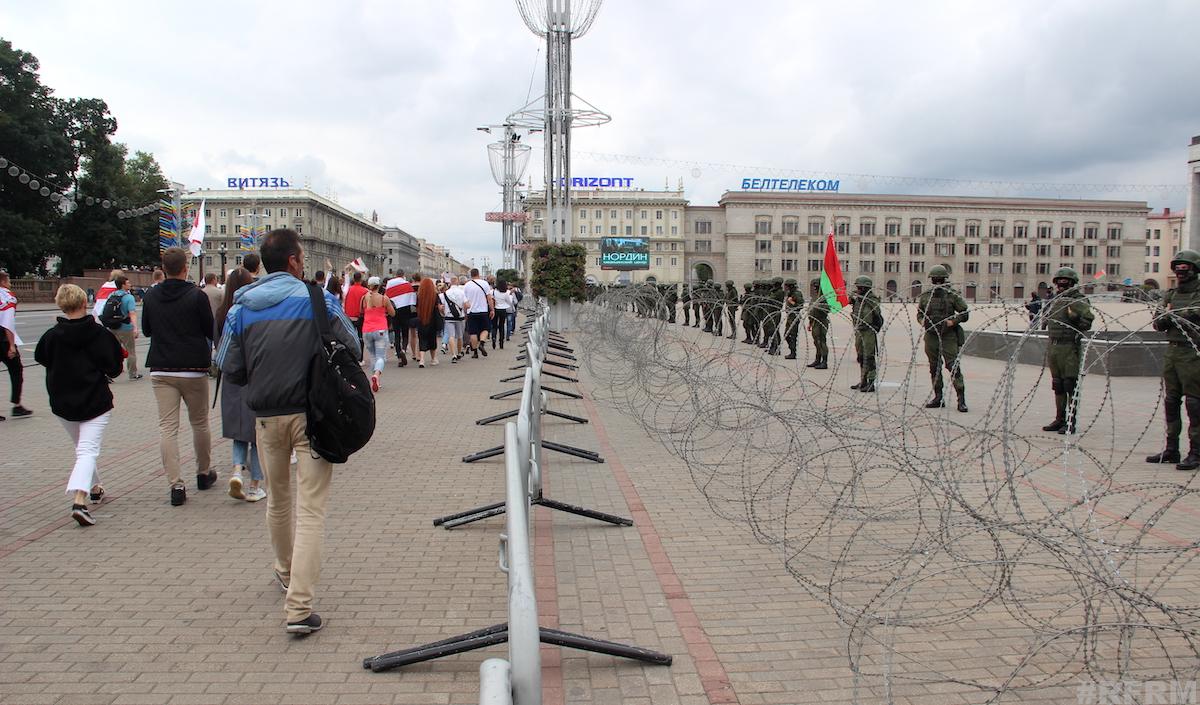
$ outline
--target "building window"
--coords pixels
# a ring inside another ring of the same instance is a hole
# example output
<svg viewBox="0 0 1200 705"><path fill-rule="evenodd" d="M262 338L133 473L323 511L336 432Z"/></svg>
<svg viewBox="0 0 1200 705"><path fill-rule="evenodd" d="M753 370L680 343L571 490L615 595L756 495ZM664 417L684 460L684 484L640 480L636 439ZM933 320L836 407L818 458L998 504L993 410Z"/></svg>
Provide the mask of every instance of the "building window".
<svg viewBox="0 0 1200 705"><path fill-rule="evenodd" d="M205 266L208 267L212 267L213 265L213 260L212 256L206 256L204 259Z"/></svg>
<svg viewBox="0 0 1200 705"><path fill-rule="evenodd" d="M535 209L533 212L533 217L536 219L541 219L541 213L540 209ZM286 215L286 212L284 212L283 215Z"/></svg>
<svg viewBox="0 0 1200 705"><path fill-rule="evenodd" d="M925 268L923 261L909 261L909 273L918 273L923 272Z"/></svg>
<svg viewBox="0 0 1200 705"><path fill-rule="evenodd" d="M695 252L703 252L707 253L712 251L711 240L695 240Z"/></svg>
<svg viewBox="0 0 1200 705"><path fill-rule="evenodd" d="M656 243L655 244L655 249L659 251L663 250L663 244L664 243L658 242Z"/></svg>
<svg viewBox="0 0 1200 705"><path fill-rule="evenodd" d="M794 218L789 218L784 220L782 224L783 228L783 234L788 235L795 235L799 234L799 221Z"/></svg>
<svg viewBox="0 0 1200 705"><path fill-rule="evenodd" d="M808 259L808 272L815 272L822 271L822 267L823 261L818 259Z"/></svg>
<svg viewBox="0 0 1200 705"><path fill-rule="evenodd" d="M1050 267L1049 263L1044 262L1040 262L1036 264L1037 274L1041 275L1045 275L1049 273L1049 269Z"/></svg>
<svg viewBox="0 0 1200 705"><path fill-rule="evenodd" d="M980 223L976 221L974 222L967 222L965 234L967 238L980 238Z"/></svg>
<svg viewBox="0 0 1200 705"><path fill-rule="evenodd" d="M835 224L835 230L836 236L841 237L845 237L849 235L849 221L840 221Z"/></svg>
<svg viewBox="0 0 1200 705"><path fill-rule="evenodd" d="M586 220L588 217L588 210L586 209L580 209L579 214L580 219L582 219Z"/></svg>
<svg viewBox="0 0 1200 705"><path fill-rule="evenodd" d="M1039 244L1037 247L1037 257L1050 257L1050 244Z"/></svg>
<svg viewBox="0 0 1200 705"><path fill-rule="evenodd" d="M955 256L955 243L937 243L935 246L935 256L946 258Z"/></svg>
<svg viewBox="0 0 1200 705"><path fill-rule="evenodd" d="M678 219L679 212L675 210L671 211L673 221Z"/></svg>
<svg viewBox="0 0 1200 705"><path fill-rule="evenodd" d="M925 225L924 221L914 220L910 222L910 236L915 237L925 237Z"/></svg>
<svg viewBox="0 0 1200 705"><path fill-rule="evenodd" d="M594 219L598 220L602 218L602 210L598 209L597 208L594 212Z"/></svg>
<svg viewBox="0 0 1200 705"><path fill-rule="evenodd" d="M1098 234L1099 228L1098 224L1090 223L1084 225L1084 239L1098 239Z"/></svg>
<svg viewBox="0 0 1200 705"><path fill-rule="evenodd" d="M755 225L755 234L770 234L771 230L771 220L756 220Z"/></svg>
<svg viewBox="0 0 1200 705"><path fill-rule="evenodd" d="M539 224L535 224L533 227L533 234L536 235L541 235L542 233L542 226Z"/></svg>
<svg viewBox="0 0 1200 705"><path fill-rule="evenodd" d="M662 266L663 261L663 257L656 257L655 260L655 266Z"/></svg>
<svg viewBox="0 0 1200 705"><path fill-rule="evenodd" d="M219 234L223 234L221 235L227 234L227 227L225 224L221 224L220 226L219 224ZM240 225L239 227L239 232L240 230Z"/></svg>
<svg viewBox="0 0 1200 705"><path fill-rule="evenodd" d="M615 220L618 216L618 212L616 209L612 209L611 211L610 209L610 218Z"/></svg>
<svg viewBox="0 0 1200 705"><path fill-rule="evenodd" d="M838 254L849 254L849 242L836 242L836 249Z"/></svg>
<svg viewBox="0 0 1200 705"><path fill-rule="evenodd" d="M640 217L641 219L645 219L649 216L647 215L648 211L646 210L641 210L640 213Z"/></svg>
<svg viewBox="0 0 1200 705"><path fill-rule="evenodd" d="M662 220L663 218L663 211L661 210L656 210L656 214L655 219L658 220Z"/></svg>
<svg viewBox="0 0 1200 705"><path fill-rule="evenodd" d="M279 217L284 217L285 219L288 215L288 209L286 208L279 208Z"/></svg>
<svg viewBox="0 0 1200 705"><path fill-rule="evenodd" d="M872 220L862 220L860 223L860 236L873 236L875 233L875 222Z"/></svg>
<svg viewBox="0 0 1200 705"><path fill-rule="evenodd" d="M900 261L887 260L885 263L885 267L884 271L887 273L900 273Z"/></svg>
<svg viewBox="0 0 1200 705"><path fill-rule="evenodd" d="M271 208L264 208L263 211L263 215L266 216L271 216Z"/></svg>
<svg viewBox="0 0 1200 705"><path fill-rule="evenodd" d="M301 208L295 208L295 209L294 217L299 218L303 217L303 209Z"/></svg>
<svg viewBox="0 0 1200 705"><path fill-rule="evenodd" d="M242 210L239 208L235 208L234 211L234 215L235 217L243 215L242 214Z"/></svg>
<svg viewBox="0 0 1200 705"><path fill-rule="evenodd" d="M678 236L678 226L674 225L670 226L670 234L674 236Z"/></svg>
<svg viewBox="0 0 1200 705"><path fill-rule="evenodd" d="M711 221L695 221L695 234L711 234L712 230L712 225Z"/></svg>
<svg viewBox="0 0 1200 705"><path fill-rule="evenodd" d="M672 251L676 251L677 249L678 244L679 243L674 242L670 243L670 250Z"/></svg>
<svg viewBox="0 0 1200 705"><path fill-rule="evenodd" d="M1049 223L1040 223L1037 227L1037 237L1040 239L1048 239L1052 237L1053 226ZM1068 229L1064 227L1062 231L1062 236L1065 238L1069 238L1073 237L1073 229L1070 230L1068 235Z"/></svg>
<svg viewBox="0 0 1200 705"><path fill-rule="evenodd" d="M956 228L955 222L940 222L935 224L935 237L940 238L947 238L954 237Z"/></svg>
<svg viewBox="0 0 1200 705"><path fill-rule="evenodd" d="M1155 257L1159 257L1160 255L1161 250L1160 246L1153 246L1153 256Z"/></svg>
<svg viewBox="0 0 1200 705"><path fill-rule="evenodd" d="M811 241L807 243L808 254L824 254L824 241Z"/></svg>
<svg viewBox="0 0 1200 705"><path fill-rule="evenodd" d="M1120 240L1122 236L1122 229L1120 225L1114 224L1110 224L1108 228L1108 240Z"/></svg>
<svg viewBox="0 0 1200 705"><path fill-rule="evenodd" d="M1062 268L1072 268L1072 270L1075 266L1074 263L1070 262L1062 262L1057 266L1061 269Z"/></svg>
<svg viewBox="0 0 1200 705"><path fill-rule="evenodd" d="M1013 237L1019 239L1026 239L1028 236L1028 224L1020 223L1014 225L1013 232Z"/></svg>
<svg viewBox="0 0 1200 705"><path fill-rule="evenodd" d="M212 226L206 223L204 225L204 234L207 235L211 233L212 231Z"/></svg>
<svg viewBox="0 0 1200 705"><path fill-rule="evenodd" d="M814 235L818 236L824 233L824 218L810 218L807 226L808 228L807 233L810 235Z"/></svg>
<svg viewBox="0 0 1200 705"><path fill-rule="evenodd" d="M222 218L226 218L228 213L227 209L221 208L223 209L219 209L219 217Z"/></svg>
<svg viewBox="0 0 1200 705"><path fill-rule="evenodd" d="M601 258L596 258L595 261L595 265L597 266L601 266Z"/></svg>
<svg viewBox="0 0 1200 705"><path fill-rule="evenodd" d="M859 247L859 254L868 255L873 255L875 252L875 242L860 242Z"/></svg>
<svg viewBox="0 0 1200 705"><path fill-rule="evenodd" d="M999 256L1003 256L1004 252L1004 245L1001 243L993 243L989 245L989 256L995 257Z"/></svg>
<svg viewBox="0 0 1200 705"><path fill-rule="evenodd" d="M989 225L989 237L1003 237L1005 232L1005 224L1002 222L994 222Z"/></svg>
<svg viewBox="0 0 1200 705"><path fill-rule="evenodd" d="M900 221L889 221L885 223L885 236L890 237L898 236L900 231Z"/></svg>
<svg viewBox="0 0 1200 705"><path fill-rule="evenodd" d="M886 242L885 245L885 255L900 255L900 242Z"/></svg>
<svg viewBox="0 0 1200 705"><path fill-rule="evenodd" d="M1026 257L1028 253L1028 245L1024 244L1015 244L1013 248L1013 255L1016 257Z"/></svg>
<svg viewBox="0 0 1200 705"><path fill-rule="evenodd" d="M1060 248L1060 256L1065 257L1073 256L1074 247L1070 245L1061 245Z"/></svg>
<svg viewBox="0 0 1200 705"><path fill-rule="evenodd" d="M1110 258L1119 258L1121 255L1121 249L1119 245L1111 245L1107 247L1107 256Z"/></svg>
<svg viewBox="0 0 1200 705"><path fill-rule="evenodd" d="M595 225L594 228L594 234L598 235L602 234L602 225Z"/></svg>
<svg viewBox="0 0 1200 705"><path fill-rule="evenodd" d="M756 253L771 253L771 240L756 240Z"/></svg>
<svg viewBox="0 0 1200 705"><path fill-rule="evenodd" d="M988 266L988 274L1003 274L1003 263L999 262L990 262Z"/></svg>
<svg viewBox="0 0 1200 705"><path fill-rule="evenodd" d="M627 219L632 219L632 210L627 209L625 212L624 217Z"/></svg>
<svg viewBox="0 0 1200 705"><path fill-rule="evenodd" d="M1093 258L1097 257L1098 250L1098 246L1092 245L1084 245L1084 256L1088 258Z"/></svg>
<svg viewBox="0 0 1200 705"><path fill-rule="evenodd" d="M769 273L771 270L771 266L772 260L767 258L759 258L755 260L754 271L757 273Z"/></svg>
<svg viewBox="0 0 1200 705"><path fill-rule="evenodd" d="M670 257L670 262L672 266L676 266L678 258L676 257Z"/></svg>
<svg viewBox="0 0 1200 705"><path fill-rule="evenodd" d="M875 262L872 260L860 260L859 267L860 265L860 272L867 273L873 273L875 270Z"/></svg>
<svg viewBox="0 0 1200 705"><path fill-rule="evenodd" d="M796 272L797 259L783 259L781 263L781 267L782 271L787 272Z"/></svg>
<svg viewBox="0 0 1200 705"><path fill-rule="evenodd" d="M1022 262L1014 262L1012 268L1013 274L1026 274L1026 263Z"/></svg>
<svg viewBox="0 0 1200 705"><path fill-rule="evenodd" d="M1094 275L1096 272L1096 265L1093 263L1084 263L1082 269L1082 273L1086 275Z"/></svg>
<svg viewBox="0 0 1200 705"><path fill-rule="evenodd" d="M609 234L612 235L617 235L618 233L618 227L615 225L610 225L609 228Z"/></svg>
<svg viewBox="0 0 1200 705"><path fill-rule="evenodd" d="M585 224L582 224L578 227L580 227L580 235L586 235L587 233L587 227L589 227Z"/></svg>
<svg viewBox="0 0 1200 705"><path fill-rule="evenodd" d="M633 233L633 227L628 225L624 227L624 234L630 237Z"/></svg>
<svg viewBox="0 0 1200 705"><path fill-rule="evenodd" d="M925 255L925 244L920 242L914 242L910 243L909 254L912 255Z"/></svg>
<svg viewBox="0 0 1200 705"><path fill-rule="evenodd" d="M978 243L965 243L964 250L964 254L967 256L978 256L980 247Z"/></svg>
<svg viewBox="0 0 1200 705"><path fill-rule="evenodd" d="M648 226L644 225L643 225L641 226L640 227L640 236L644 236L648 235Z"/></svg>
<svg viewBox="0 0 1200 705"><path fill-rule="evenodd" d="M794 254L798 252L798 241L782 241L782 247L781 252L785 254Z"/></svg>
<svg viewBox="0 0 1200 705"><path fill-rule="evenodd" d="M977 274L979 271L979 263L976 261L969 261L965 263L965 272L969 274Z"/></svg>
<svg viewBox="0 0 1200 705"><path fill-rule="evenodd" d="M1111 276L1120 276L1120 263L1109 263L1107 267L1106 273Z"/></svg>

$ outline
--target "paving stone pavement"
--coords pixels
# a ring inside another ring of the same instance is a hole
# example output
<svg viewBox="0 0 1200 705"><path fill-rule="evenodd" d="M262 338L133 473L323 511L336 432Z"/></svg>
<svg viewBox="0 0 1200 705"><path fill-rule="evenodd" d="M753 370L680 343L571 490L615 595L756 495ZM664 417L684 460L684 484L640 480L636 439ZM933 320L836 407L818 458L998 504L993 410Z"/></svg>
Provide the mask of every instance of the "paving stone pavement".
<svg viewBox="0 0 1200 705"><path fill-rule="evenodd" d="M282 598L271 578L271 553L264 520L266 505L235 502L223 493L230 449L214 416L214 453L223 479L213 491L197 492L192 484L186 506L170 508L159 460L156 415L148 381L114 383L117 411L105 437L101 468L111 498L97 510L98 525L84 530L70 520L63 490L73 456L61 427L48 410L40 368L28 368L26 405L38 412L33 419L0 423L0 466L8 491L0 504L0 703L194 704L279 703L476 703L480 661L506 651L499 646L378 674L361 669L362 658L467 632L506 620L505 577L497 568L497 540L505 524L498 517L449 531L431 526L434 517L504 499L501 457L464 465L460 456L501 442L502 425L476 426L475 419L516 407L516 399L490 400L488 395L514 386L498 382L516 362L512 348L486 358L424 369L388 367L380 395L377 435L366 449L335 471L316 609L329 623L321 633L299 640L283 633ZM537 592L543 625L634 644L674 655L672 667L655 666L543 646L545 703L655 705L853 703L854 683L846 655L846 630L825 605L809 596L786 570L776 549L758 542L746 526L715 517L684 464L631 417L592 398L595 381L580 369L581 385L554 381L587 394L582 401L550 395L552 409L592 419L586 426L548 417L543 427L544 438L601 452L603 465L546 452L547 497L634 518L635 527L617 527L534 507ZM898 703L962 703L978 696L955 686L902 685L894 695ZM1026 693L1021 702L1074 703L1074 692L1061 687L1053 692ZM1139 407L1153 410L1153 396L1130 385ZM974 636L984 642L996 635L997 625L984 624ZM1195 517L1172 531L1194 537ZM970 656L984 672L995 665L978 652ZM182 452L190 463L190 436L181 433ZM1155 451L1156 434L1136 451ZM1130 473L1150 473L1130 463Z"/></svg>

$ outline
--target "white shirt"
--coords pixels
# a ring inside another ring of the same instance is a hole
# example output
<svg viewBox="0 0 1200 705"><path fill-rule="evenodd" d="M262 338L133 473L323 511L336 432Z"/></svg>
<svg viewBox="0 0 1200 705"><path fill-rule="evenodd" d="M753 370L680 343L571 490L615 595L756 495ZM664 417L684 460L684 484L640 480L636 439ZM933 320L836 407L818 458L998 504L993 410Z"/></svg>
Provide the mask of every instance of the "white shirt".
<svg viewBox="0 0 1200 705"><path fill-rule="evenodd" d="M473 279L466 284L463 288L465 299L469 307L469 313L487 313L489 309L487 297L493 294L492 289L486 280L480 279Z"/></svg>
<svg viewBox="0 0 1200 705"><path fill-rule="evenodd" d="M461 315L466 316L465 305L465 294L462 286L455 285L450 287L447 291L443 292L443 296L457 306ZM449 317L450 315L449 307L447 307L446 316Z"/></svg>
<svg viewBox="0 0 1200 705"><path fill-rule="evenodd" d="M385 288L385 295L389 297L396 309L401 309L414 306L416 305L416 294L414 288L410 282L402 277L395 277L388 281Z"/></svg>
<svg viewBox="0 0 1200 705"><path fill-rule="evenodd" d="M15 316L17 300L10 290L6 288L0 287L0 327L11 331L13 335L13 343L18 346L24 343L16 332L15 323ZM0 345L2 345L3 354L7 354L8 346L8 342L5 336L5 339L0 340Z"/></svg>
<svg viewBox="0 0 1200 705"><path fill-rule="evenodd" d="M511 291L507 291L501 292L493 290L494 307L498 310L506 310L512 307L514 304Z"/></svg>

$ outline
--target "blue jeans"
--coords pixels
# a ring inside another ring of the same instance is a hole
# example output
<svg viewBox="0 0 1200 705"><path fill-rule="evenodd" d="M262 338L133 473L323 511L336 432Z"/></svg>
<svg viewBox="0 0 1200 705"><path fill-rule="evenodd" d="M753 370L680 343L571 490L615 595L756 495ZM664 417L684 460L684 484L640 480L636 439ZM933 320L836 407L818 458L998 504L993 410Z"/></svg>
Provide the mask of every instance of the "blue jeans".
<svg viewBox="0 0 1200 705"><path fill-rule="evenodd" d="M258 455L257 446L255 443L249 443L242 441L232 440L232 457L234 465L248 466L252 481L261 481L263 478Z"/></svg>
<svg viewBox="0 0 1200 705"><path fill-rule="evenodd" d="M365 349L371 353L372 361L373 371L381 373L384 368L387 357L387 351L389 343L389 331L385 330L369 332L364 333L364 339Z"/></svg>
<svg viewBox="0 0 1200 705"><path fill-rule="evenodd" d="M516 321L517 313L516 309L510 309L509 312L507 324L507 337L511 338L511 336L515 330L515 325Z"/></svg>

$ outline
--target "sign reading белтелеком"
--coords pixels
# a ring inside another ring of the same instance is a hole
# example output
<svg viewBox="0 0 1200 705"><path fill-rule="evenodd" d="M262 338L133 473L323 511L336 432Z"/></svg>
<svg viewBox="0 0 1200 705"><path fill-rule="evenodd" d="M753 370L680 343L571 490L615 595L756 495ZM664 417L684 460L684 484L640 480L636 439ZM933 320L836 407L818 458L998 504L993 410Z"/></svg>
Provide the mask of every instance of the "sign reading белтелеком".
<svg viewBox="0 0 1200 705"><path fill-rule="evenodd" d="M741 190L758 191L803 191L838 192L840 187L840 180L824 179L755 178L744 178L741 183Z"/></svg>

